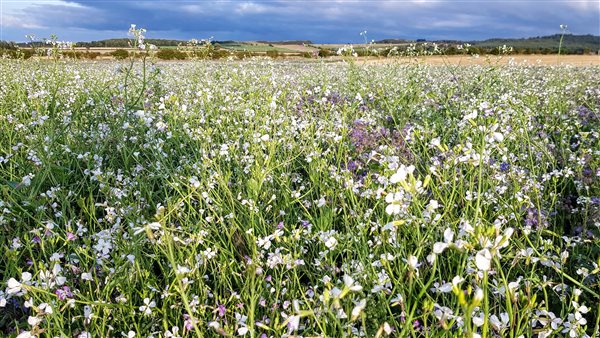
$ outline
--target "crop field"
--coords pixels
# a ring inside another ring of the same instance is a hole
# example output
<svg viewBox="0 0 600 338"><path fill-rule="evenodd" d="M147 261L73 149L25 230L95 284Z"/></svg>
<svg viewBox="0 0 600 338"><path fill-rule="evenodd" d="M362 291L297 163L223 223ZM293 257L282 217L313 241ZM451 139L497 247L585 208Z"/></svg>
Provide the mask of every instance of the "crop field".
<svg viewBox="0 0 600 338"><path fill-rule="evenodd" d="M149 60L86 62L55 60L0 60L0 335L11 337L208 337L597 337L600 329L600 67L475 64L457 67L410 62L377 64L272 61L268 60L162 63Z"/></svg>
<svg viewBox="0 0 600 338"><path fill-rule="evenodd" d="M263 43L250 43L238 44L233 43L229 44L224 44L222 47L225 49L235 51L263 52L271 51L275 51L283 53L292 53L296 51L291 49L290 49L285 46L276 46Z"/></svg>

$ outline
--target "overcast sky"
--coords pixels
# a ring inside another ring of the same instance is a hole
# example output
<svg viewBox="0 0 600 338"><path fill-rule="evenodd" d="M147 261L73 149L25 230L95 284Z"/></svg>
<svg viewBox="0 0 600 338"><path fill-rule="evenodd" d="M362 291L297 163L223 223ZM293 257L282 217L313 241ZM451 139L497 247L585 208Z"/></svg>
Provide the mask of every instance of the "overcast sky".
<svg viewBox="0 0 600 338"><path fill-rule="evenodd" d="M61 40L82 41L127 37L127 30L132 23L147 29L147 38L199 39L212 37L216 40L287 40L302 39L316 42L359 43L364 39L358 34L366 29L368 39L400 38L415 39L484 39L496 37L528 37L560 33L560 24L566 24L570 33L600 35L600 0L588 1L565 0L559 1L536 0L522 1L499 1L447 0L443 1L407 0L381 1L377 0L333 1L311 0L306 1L288 0L223 1L159 0L134 1L126 0L0 0L1 14L1 40L25 41L25 34L34 34L39 37L46 37L53 33Z"/></svg>

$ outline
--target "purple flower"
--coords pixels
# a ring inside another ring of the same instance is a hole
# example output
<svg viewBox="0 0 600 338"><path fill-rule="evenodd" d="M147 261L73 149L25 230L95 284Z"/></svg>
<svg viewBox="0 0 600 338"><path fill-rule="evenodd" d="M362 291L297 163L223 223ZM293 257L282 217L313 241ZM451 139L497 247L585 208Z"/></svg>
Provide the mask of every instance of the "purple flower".
<svg viewBox="0 0 600 338"><path fill-rule="evenodd" d="M77 237L76 235L70 232L67 232L67 239L68 241L72 241L76 239Z"/></svg>
<svg viewBox="0 0 600 338"><path fill-rule="evenodd" d="M224 305L223 304L219 304L217 308L217 312L219 316L220 317L224 317L225 313L226 313L226 309Z"/></svg>
<svg viewBox="0 0 600 338"><path fill-rule="evenodd" d="M526 209L525 221L525 225L531 227L535 229L539 229L547 226L548 224L547 220L546 219L546 215L547 213L543 211L541 213L535 208L530 208Z"/></svg>
<svg viewBox="0 0 600 338"><path fill-rule="evenodd" d="M55 290L55 294L57 295L60 300L64 300L68 298L72 298L73 296L72 292L70 291L70 287L68 286L64 286Z"/></svg>
<svg viewBox="0 0 600 338"><path fill-rule="evenodd" d="M504 162L500 164L500 170L504 172L509 170L510 168L510 164L509 164L505 162Z"/></svg>
<svg viewBox="0 0 600 338"><path fill-rule="evenodd" d="M189 331L193 330L195 322L197 323L197 320L193 321L189 314L185 314L183 315L184 319L184 326L187 331Z"/></svg>
<svg viewBox="0 0 600 338"><path fill-rule="evenodd" d="M356 161L349 161L347 165L347 169L350 171L356 171L354 170L358 169L358 165L357 165Z"/></svg>

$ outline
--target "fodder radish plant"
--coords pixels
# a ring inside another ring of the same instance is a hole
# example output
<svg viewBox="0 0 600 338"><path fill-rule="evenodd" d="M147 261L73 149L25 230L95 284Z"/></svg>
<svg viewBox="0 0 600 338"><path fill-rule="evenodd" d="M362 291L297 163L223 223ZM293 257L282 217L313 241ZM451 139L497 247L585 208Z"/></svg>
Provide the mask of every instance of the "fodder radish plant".
<svg viewBox="0 0 600 338"><path fill-rule="evenodd" d="M69 62L0 60L0 286L0 327L2 335L28 337L320 336L409 337L585 337L599 334L600 182L600 72L598 67L472 66L449 69L416 63L371 65L263 60L183 63L121 62Z"/></svg>

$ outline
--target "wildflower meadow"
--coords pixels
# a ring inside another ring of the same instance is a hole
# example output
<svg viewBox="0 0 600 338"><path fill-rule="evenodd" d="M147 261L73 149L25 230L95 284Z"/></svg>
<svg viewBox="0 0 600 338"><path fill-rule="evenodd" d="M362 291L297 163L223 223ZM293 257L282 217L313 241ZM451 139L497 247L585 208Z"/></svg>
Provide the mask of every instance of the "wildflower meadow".
<svg viewBox="0 0 600 338"><path fill-rule="evenodd" d="M0 335L10 337L530 337L598 337L600 333L600 69L596 67L510 65L434 66L404 58L384 64L364 64L349 57L346 62L254 59L213 61L157 62L143 40L143 31L132 28L143 58L96 62L63 60L57 47L47 58L0 61Z"/></svg>

